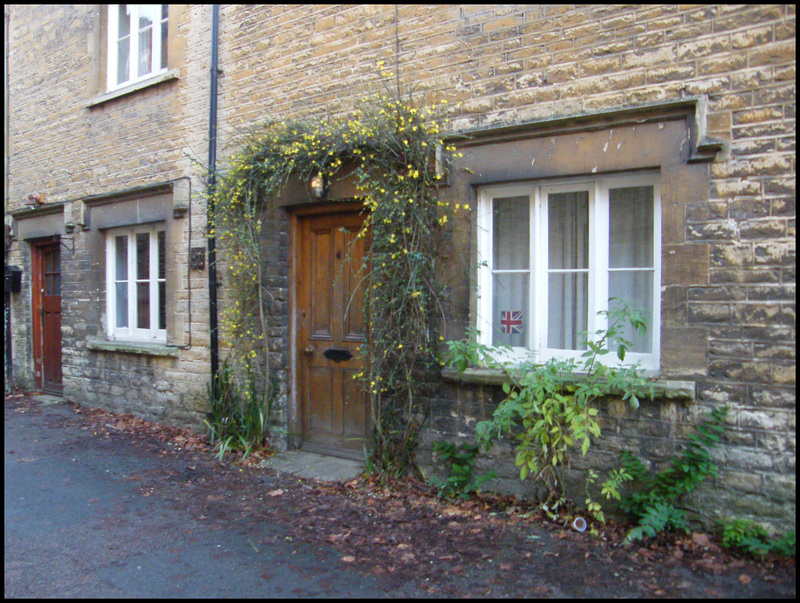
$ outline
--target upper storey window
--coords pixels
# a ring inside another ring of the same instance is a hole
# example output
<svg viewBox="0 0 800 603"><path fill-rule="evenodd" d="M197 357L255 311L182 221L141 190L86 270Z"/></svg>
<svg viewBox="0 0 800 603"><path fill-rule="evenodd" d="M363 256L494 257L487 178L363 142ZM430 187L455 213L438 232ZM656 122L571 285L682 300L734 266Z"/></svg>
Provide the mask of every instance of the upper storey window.
<svg viewBox="0 0 800 603"><path fill-rule="evenodd" d="M108 16L108 91L113 90L145 79L167 70L168 5L110 5Z"/></svg>

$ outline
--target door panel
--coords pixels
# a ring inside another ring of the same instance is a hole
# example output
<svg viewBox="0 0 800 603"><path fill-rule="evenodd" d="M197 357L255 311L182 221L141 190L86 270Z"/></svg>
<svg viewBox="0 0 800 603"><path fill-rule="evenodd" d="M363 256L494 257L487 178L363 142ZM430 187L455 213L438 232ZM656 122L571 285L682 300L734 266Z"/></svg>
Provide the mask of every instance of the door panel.
<svg viewBox="0 0 800 603"><path fill-rule="evenodd" d="M350 250L353 261L344 265L345 290L350 293L343 300L344 305L343 330L343 339L361 342L365 340L363 308L365 285L362 281L365 275L359 272L365 251L365 238L356 239L359 230L348 230L344 233L346 249Z"/></svg>
<svg viewBox="0 0 800 603"><path fill-rule="evenodd" d="M60 395L63 391L62 380L61 299L60 243L34 244L32 255L33 263L32 283L33 287L33 312L34 364L37 387L48 393Z"/></svg>
<svg viewBox="0 0 800 603"><path fill-rule="evenodd" d="M367 399L354 377L364 366L357 349L366 338L363 323L363 285L360 270L366 247L364 240L356 238L364 219L357 213L349 212L326 215L301 216L298 220L298 263L296 271L298 307L298 358L303 448L341 456L360 458L368 432Z"/></svg>

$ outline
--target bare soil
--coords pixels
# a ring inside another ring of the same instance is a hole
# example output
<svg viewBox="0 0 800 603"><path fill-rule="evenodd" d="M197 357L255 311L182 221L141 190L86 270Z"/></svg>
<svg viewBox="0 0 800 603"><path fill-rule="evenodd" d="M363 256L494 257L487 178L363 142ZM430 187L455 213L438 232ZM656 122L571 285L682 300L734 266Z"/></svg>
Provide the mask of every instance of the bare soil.
<svg viewBox="0 0 800 603"><path fill-rule="evenodd" d="M78 422L99 438L112 439L121 446L132 445L165 458L164 469L139 476L142 496L161 496L180 501L193 516L221 529L234 523L254 526L264 522L281 527L280 533L252 543L254 547L270 546L269 540L279 538L338 550L340 564L401 584L411 584L432 596L555 597L776 597L796 598L795 560L769 555L761 561L724 548L713 534L671 534L627 547L622 541L629 526L609 522L597 537L549 520L513 498L485 493L466 501L441 501L431 487L410 479L384 485L363 476L344 483L324 483L257 467L261 452L244 463L229 456L218 462L205 438L190 431L147 422L139 418L72 406L75 415L57 420ZM41 407L28 394L6 395L6 412L37 412Z"/></svg>

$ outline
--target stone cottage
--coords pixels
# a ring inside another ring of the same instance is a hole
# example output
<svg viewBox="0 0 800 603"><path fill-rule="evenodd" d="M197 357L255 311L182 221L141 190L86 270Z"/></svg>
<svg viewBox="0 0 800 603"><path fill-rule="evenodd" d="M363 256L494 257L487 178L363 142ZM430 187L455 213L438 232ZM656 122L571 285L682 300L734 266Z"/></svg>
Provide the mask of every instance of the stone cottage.
<svg viewBox="0 0 800 603"><path fill-rule="evenodd" d="M655 327L635 342L632 356L659 379L660 398L634 411L608 404L598 462L628 448L657 463L669 457L702 415L715 406L729 405L728 430L716 454L720 474L692 498L697 507L795 524L795 6L340 5L232 6L176 5L13 5L6 7L6 377L21 387L49 392L77 402L179 424L199 425L207 406L206 389L215 352L215 289L225 290L225 272L208 275L214 250L208 246L204 176L198 168L219 154L220 168L235 149L236 134L269 119L318 118L349 113L358 99L382 89L375 64L383 60L401 85L429 103L448 102L451 133L470 171L455 171L442 195L471 208L455 228L464 261L453 264L447 337L460 338L467 327L477 327L484 342L533 351L544 358L576 355L578 331L589 329L611 295L630 298L653 314ZM333 253L345 243L336 234L358 216L351 183L342 181L320 202L299 182L268 210L264 266L272 278L274 370L279 377L280 420L291 435L281 443L347 455L339 426L316 432L303 417L324 397L308 374L313 362L339 366L318 356L314 330L303 321L325 280L307 285L300 275L318 256L319 240ZM486 371L444 372L419 453L424 463L434 440L466 436L497 400L497 377ZM343 423L365 425L365 408L355 408Z"/></svg>

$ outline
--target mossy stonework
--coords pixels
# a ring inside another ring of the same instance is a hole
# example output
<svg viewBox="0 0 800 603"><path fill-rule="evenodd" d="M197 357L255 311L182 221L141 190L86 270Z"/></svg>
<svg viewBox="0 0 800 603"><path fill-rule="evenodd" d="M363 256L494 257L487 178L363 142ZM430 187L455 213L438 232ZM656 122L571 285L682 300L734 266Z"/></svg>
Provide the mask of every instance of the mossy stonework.
<svg viewBox="0 0 800 603"><path fill-rule="evenodd" d="M60 241L60 329L63 396L73 401L199 427L208 409L206 388L210 375L207 239L209 225L218 237L222 352L254 361L262 392L272 393L272 438L279 447L304 445L301 373L310 358L296 343L303 328L297 298L307 216L365 212L373 253L363 305L373 318L367 338L351 320L352 333L312 353L330 352L308 375L313 388L350 362L363 361L362 379L373 413L389 399L408 403L398 410L405 439L418 441L413 460L428 472L436 441L471 441L477 422L489 418L503 397L502 385L475 369L458 377L436 365L445 343L476 327L485 300L476 286L482 260L479 197L485 187L559 185L617 177L654 176L659 190L657 268L657 399L634 408L614 398L598 404L602 435L569 471L617 467L622 450L631 450L653 471L664 468L711 408L729 407L721 443L711 451L719 470L686 499L689 508L711 519L722 513L786 527L795 523L795 9L793 5L612 6L518 5L228 5L220 7L218 177L231 183L214 224L207 222L204 170L208 141L211 6L169 5L163 21L162 69L122 87L109 84L109 8L104 5L10 5L8 11L7 264L22 269L22 288L10 298L11 379L33 389L41 380L33 329L43 308L35 307L36 251L44 242ZM144 310L121 295L123 283L132 297L138 288L111 268L146 248L144 233L151 233L150 305L153 326L124 330L115 303L127 303L132 316ZM521 489L510 444L501 444L473 462L476 475L494 470L499 476L485 487ZM362 415L331 407L316 423L352 430ZM246 172L269 184L264 190L234 189ZM344 261L344 250L330 243L331 262ZM345 379L329 377L343 391Z"/></svg>

